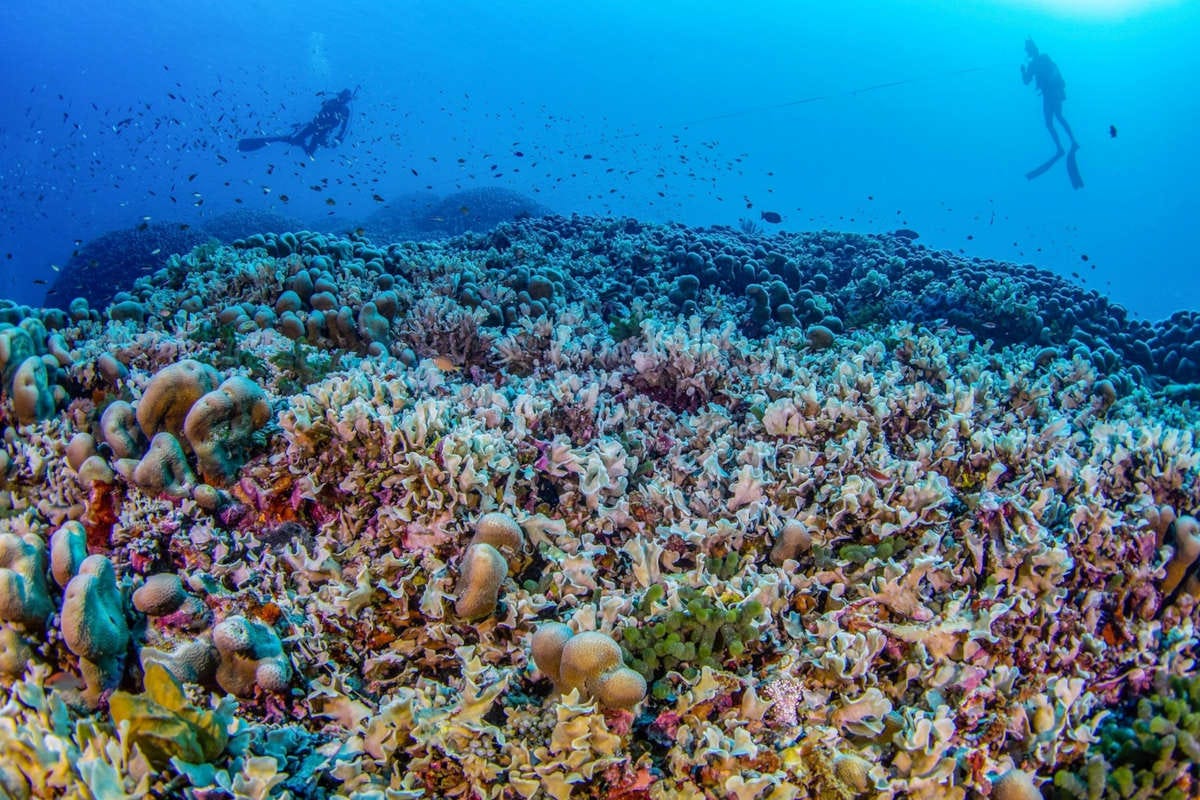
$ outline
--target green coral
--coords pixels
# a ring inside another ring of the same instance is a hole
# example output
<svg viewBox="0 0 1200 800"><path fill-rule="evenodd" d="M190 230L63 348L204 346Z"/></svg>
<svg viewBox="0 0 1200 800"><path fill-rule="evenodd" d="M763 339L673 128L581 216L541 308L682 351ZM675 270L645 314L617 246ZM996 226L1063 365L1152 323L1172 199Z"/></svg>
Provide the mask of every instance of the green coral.
<svg viewBox="0 0 1200 800"><path fill-rule="evenodd" d="M245 368L254 379L261 379L268 374L264 360L240 345L238 331L234 325L209 321L204 321L189 335L193 341L211 346L205 352L195 354L196 359L208 364L221 371L239 368Z"/></svg>
<svg viewBox="0 0 1200 800"><path fill-rule="evenodd" d="M279 392L288 395L300 393L309 386L323 381L332 373L342 368L342 353L337 350L326 352L295 339L290 350L281 350L268 359L283 375L279 380Z"/></svg>
<svg viewBox="0 0 1200 800"><path fill-rule="evenodd" d="M1081 766L1056 772L1051 800L1185 800L1195 796L1190 788L1200 783L1200 676L1173 676L1159 683L1157 692L1138 701L1135 709L1127 707L1105 718L1097 730L1098 741Z"/></svg>
<svg viewBox="0 0 1200 800"><path fill-rule="evenodd" d="M905 547L906 543L903 539L897 536L891 536L881 540L875 544L848 544L841 546L838 550L838 558L860 566L865 565L874 558L885 562Z"/></svg>
<svg viewBox="0 0 1200 800"><path fill-rule="evenodd" d="M722 581L729 581L742 572L746 560L737 551L731 550L722 556L711 556L706 563L706 570Z"/></svg>
<svg viewBox="0 0 1200 800"><path fill-rule="evenodd" d="M637 607L642 624L622 628L620 639L630 667L640 672L650 685L652 694L661 698L669 694L669 685L663 680L668 672L677 671L690 680L698 675L702 667L720 668L726 662L737 661L745 656L749 645L759 640L760 634L756 621L763 609L759 601L751 600L730 606L691 587L680 587L678 594L681 608L652 615L652 606L665 596L665 586L657 584L647 589Z"/></svg>
<svg viewBox="0 0 1200 800"><path fill-rule="evenodd" d="M647 320L647 315L639 309L634 309L627 317L615 317L610 320L609 329L610 335L615 342L619 343L633 337L640 335L642 324Z"/></svg>
<svg viewBox="0 0 1200 800"><path fill-rule="evenodd" d="M110 699L110 710L124 748L138 748L154 768L163 769L174 759L191 764L201 764L215 761L225 750L229 740L228 729L234 717L226 708L202 709L188 703L183 687L164 666L152 662L147 668L145 676L145 692L137 695L122 691L115 692Z"/></svg>

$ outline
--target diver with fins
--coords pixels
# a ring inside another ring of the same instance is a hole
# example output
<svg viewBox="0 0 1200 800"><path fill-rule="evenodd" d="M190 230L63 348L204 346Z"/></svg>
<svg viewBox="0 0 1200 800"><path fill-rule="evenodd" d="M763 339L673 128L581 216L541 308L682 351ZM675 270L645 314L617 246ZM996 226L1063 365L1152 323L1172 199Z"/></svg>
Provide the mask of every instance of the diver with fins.
<svg viewBox="0 0 1200 800"><path fill-rule="evenodd" d="M1063 104L1066 98L1065 82L1058 67L1050 57L1040 51L1031 37L1025 40L1026 62L1021 67L1021 73L1024 84L1029 85L1032 81L1042 96L1045 125L1056 147L1056 153L1045 162L1026 174L1027 179L1032 180L1047 172L1065 153L1067 157L1067 170L1072 186L1077 189L1084 187L1075 155L1080 146L1063 114ZM1070 150L1065 152L1055 124L1055 119L1062 126L1070 140Z"/></svg>
<svg viewBox="0 0 1200 800"><path fill-rule="evenodd" d="M336 147L344 140L350 120L350 102L357 96L358 88L352 92L348 89L343 90L335 96L325 100L315 117L306 124L297 124L289 134L284 135L241 139L238 143L239 151L246 152L255 151L273 142L282 142L301 147L310 158L321 147Z"/></svg>

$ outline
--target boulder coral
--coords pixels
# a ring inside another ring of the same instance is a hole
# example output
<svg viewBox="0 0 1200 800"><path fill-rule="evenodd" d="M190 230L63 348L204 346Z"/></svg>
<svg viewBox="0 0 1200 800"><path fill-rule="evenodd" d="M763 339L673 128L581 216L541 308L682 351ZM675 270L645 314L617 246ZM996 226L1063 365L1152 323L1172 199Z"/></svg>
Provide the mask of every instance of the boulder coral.
<svg viewBox="0 0 1200 800"><path fill-rule="evenodd" d="M121 680L124 658L130 642L130 633L124 612L122 597L111 561L104 556L92 555L85 559L66 587L61 613L63 638L68 648L80 658L80 668L87 686L84 697L92 702L97 701L102 693L115 687Z"/></svg>
<svg viewBox="0 0 1200 800"><path fill-rule="evenodd" d="M182 436L186 417L195 402L218 387L221 375L211 366L192 359L184 359L160 369L150 381L136 407L136 419L143 433L150 438L165 430L178 438Z"/></svg>
<svg viewBox="0 0 1200 800"><path fill-rule="evenodd" d="M992 800L1043 800L1043 795L1030 773L1019 769L1012 769L997 777L992 783Z"/></svg>
<svg viewBox="0 0 1200 800"><path fill-rule="evenodd" d="M219 654L219 664L216 671L216 679L221 688L238 697L254 696L256 688L269 692L282 692L289 685L292 673L291 664L274 629L258 620L249 619L241 615L234 615L223 620L212 629L212 641Z"/></svg>
<svg viewBox="0 0 1200 800"><path fill-rule="evenodd" d="M480 542L469 546L464 553L462 571L457 590L458 598L455 605L457 615L466 620L477 620L491 615L496 609L501 585L508 572L507 561L497 549L488 543Z"/></svg>
<svg viewBox="0 0 1200 800"><path fill-rule="evenodd" d="M12 389L12 402L14 415L20 424L30 424L50 418L55 409L55 395L51 388L47 368L41 357L31 356L24 361L14 373Z"/></svg>
<svg viewBox="0 0 1200 800"><path fill-rule="evenodd" d="M142 490L152 494L160 494L180 498L188 496L196 485L196 478L187 462L186 456L181 445L174 435L165 431L155 435L146 453L138 463L126 458L118 462L118 470Z"/></svg>
<svg viewBox="0 0 1200 800"><path fill-rule="evenodd" d="M235 376L226 380L215 390L200 397L188 411L183 424L184 435L196 456L199 472L208 484L218 486L226 486L232 481L245 461L252 434L264 425L271 417L271 409L265 393L255 382L243 376Z"/></svg>
<svg viewBox="0 0 1200 800"><path fill-rule="evenodd" d="M638 672L624 666L620 647L610 636L597 632L585 632L572 635L570 628L562 623L549 623L538 628L531 637L531 651L537 667L550 678L560 692L581 691L593 697L600 705L608 708L631 709L645 698L647 688L645 680Z"/></svg>
<svg viewBox="0 0 1200 800"><path fill-rule="evenodd" d="M87 531L79 521L68 521L55 530L50 539L49 547L50 555L51 575L60 588L65 589L70 581L79 571L82 564L87 557Z"/></svg>
<svg viewBox="0 0 1200 800"><path fill-rule="evenodd" d="M45 547L35 535L20 537L11 533L0 534L0 621L34 627L41 627L54 609L46 579L46 560Z"/></svg>
<svg viewBox="0 0 1200 800"><path fill-rule="evenodd" d="M481 516L474 526L474 535L464 553L461 573L457 588L456 614L466 620L478 620L495 613L502 584L514 565L518 564L524 548L524 535L519 524L508 514L501 512L491 512Z"/></svg>
<svg viewBox="0 0 1200 800"><path fill-rule="evenodd" d="M135 459L140 457L144 450L146 440L137 424L136 413L133 406L124 400L115 400L106 407L100 418L100 431L103 439L111 449L114 456L119 459L131 458Z"/></svg>

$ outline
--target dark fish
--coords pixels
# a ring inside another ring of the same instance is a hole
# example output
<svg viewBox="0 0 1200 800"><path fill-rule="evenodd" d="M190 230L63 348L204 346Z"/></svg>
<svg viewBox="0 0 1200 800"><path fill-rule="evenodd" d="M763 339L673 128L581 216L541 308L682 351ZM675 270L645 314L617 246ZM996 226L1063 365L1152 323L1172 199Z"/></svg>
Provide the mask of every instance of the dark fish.
<svg viewBox="0 0 1200 800"><path fill-rule="evenodd" d="M1110 125L1109 128L1110 138L1117 138L1118 133L1117 129L1115 125Z"/></svg>
<svg viewBox="0 0 1200 800"><path fill-rule="evenodd" d="M327 198L325 202L327 206L332 206L336 205L335 199L331 198Z"/></svg>
<svg viewBox="0 0 1200 800"><path fill-rule="evenodd" d="M894 235L900 238L911 240L919 239L919 233L913 230L904 228L901 228L894 231Z"/></svg>
<svg viewBox="0 0 1200 800"><path fill-rule="evenodd" d="M289 202L289 196L285 194L280 194L279 197L281 201L285 203Z"/></svg>
<svg viewBox="0 0 1200 800"><path fill-rule="evenodd" d="M760 214L760 218L764 221L771 224L778 224L782 222L782 217L779 213L771 211L762 211Z"/></svg>
<svg viewBox="0 0 1200 800"><path fill-rule="evenodd" d="M34 278L32 282L35 284L40 285L46 285L47 281L43 279L38 278Z"/></svg>

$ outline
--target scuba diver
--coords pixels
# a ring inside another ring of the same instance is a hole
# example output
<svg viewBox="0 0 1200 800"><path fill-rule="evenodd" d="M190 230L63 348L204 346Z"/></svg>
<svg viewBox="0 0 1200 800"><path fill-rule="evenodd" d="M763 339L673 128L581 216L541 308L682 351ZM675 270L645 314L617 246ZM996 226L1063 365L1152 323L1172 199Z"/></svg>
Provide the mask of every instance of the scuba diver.
<svg viewBox="0 0 1200 800"><path fill-rule="evenodd" d="M1058 134L1054 126L1055 118L1061 124L1071 141L1072 148L1078 147L1070 127L1063 115L1063 104L1066 98L1065 91L1065 82L1056 64L1045 54L1040 52L1031 38L1026 38L1025 47L1029 61L1021 67L1023 82L1027 85L1034 81L1043 98L1043 108L1045 124L1056 146L1057 155L1062 155L1064 151Z"/></svg>
<svg viewBox="0 0 1200 800"><path fill-rule="evenodd" d="M1024 85L1034 82L1043 99L1043 111L1045 125L1056 147L1056 153L1047 161L1027 174L1027 178L1031 180L1046 172L1065 152L1055 125L1055 119L1062 126L1070 140L1071 148L1068 154L1068 172L1074 188L1082 188L1082 180L1079 176L1075 154L1079 147L1071 129L1063 114L1063 104L1066 98L1064 80L1059 69L1049 56L1040 52L1031 37L1025 40L1025 49L1028 61L1020 67Z"/></svg>
<svg viewBox="0 0 1200 800"><path fill-rule="evenodd" d="M287 135L241 139L238 144L238 150L245 152L257 150L272 142L283 142L302 147L307 155L312 157L320 147L335 147L343 141L350 121L350 102L357 93L357 89L352 93L349 89L345 89L335 96L325 100L316 116L306 124L295 126L292 132Z"/></svg>

